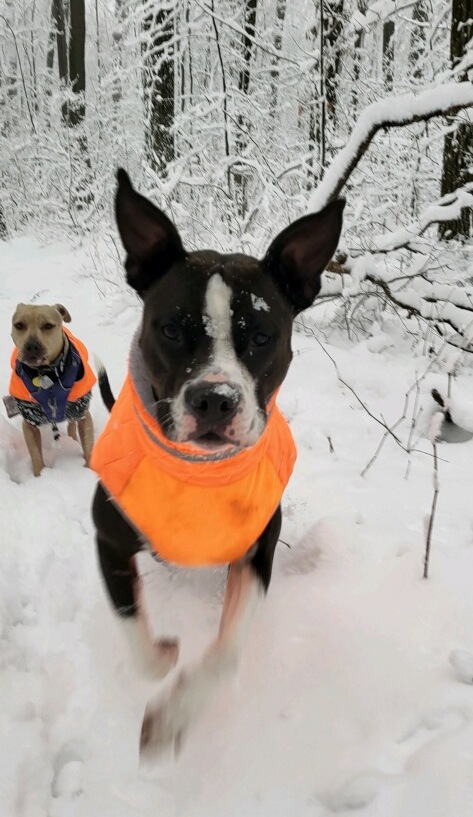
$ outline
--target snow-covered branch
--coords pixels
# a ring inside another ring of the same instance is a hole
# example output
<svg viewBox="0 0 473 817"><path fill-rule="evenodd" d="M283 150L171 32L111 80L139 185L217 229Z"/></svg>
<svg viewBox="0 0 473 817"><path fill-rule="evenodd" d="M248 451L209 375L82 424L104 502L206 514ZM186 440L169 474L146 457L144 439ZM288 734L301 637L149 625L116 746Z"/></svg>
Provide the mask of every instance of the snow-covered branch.
<svg viewBox="0 0 473 817"><path fill-rule="evenodd" d="M473 84L469 82L450 83L415 94L409 94L401 96L388 97L372 104L363 111L345 147L339 152L326 173L321 183L309 199L308 211L318 211L338 196L377 132L381 129L403 126L441 116L451 116L466 108L473 107Z"/></svg>
<svg viewBox="0 0 473 817"><path fill-rule="evenodd" d="M411 243L421 236L430 226L459 218L463 208L473 208L473 182L468 184L444 196L436 202L428 206L422 213L417 221L388 234L373 237L372 244L369 248L370 252L382 253L404 248L412 248Z"/></svg>

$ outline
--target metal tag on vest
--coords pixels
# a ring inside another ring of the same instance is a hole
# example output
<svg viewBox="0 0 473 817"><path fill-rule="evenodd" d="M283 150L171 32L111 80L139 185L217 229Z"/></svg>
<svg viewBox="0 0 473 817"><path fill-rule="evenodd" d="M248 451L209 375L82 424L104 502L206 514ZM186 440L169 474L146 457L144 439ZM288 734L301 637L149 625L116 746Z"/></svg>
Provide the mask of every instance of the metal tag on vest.
<svg viewBox="0 0 473 817"><path fill-rule="evenodd" d="M53 380L46 375L39 375L38 380L39 380L39 384L42 389L49 389L54 384Z"/></svg>

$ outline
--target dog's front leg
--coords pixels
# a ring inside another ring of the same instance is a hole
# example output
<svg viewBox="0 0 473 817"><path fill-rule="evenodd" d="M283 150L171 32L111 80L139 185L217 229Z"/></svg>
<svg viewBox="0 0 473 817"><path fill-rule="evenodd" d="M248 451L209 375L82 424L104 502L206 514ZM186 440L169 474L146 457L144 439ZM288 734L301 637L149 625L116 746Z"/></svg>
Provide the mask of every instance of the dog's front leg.
<svg viewBox="0 0 473 817"><path fill-rule="evenodd" d="M78 437L77 436L77 422L75 421L69 421L67 427L67 435L72 439L76 441L77 441Z"/></svg>
<svg viewBox="0 0 473 817"><path fill-rule="evenodd" d="M42 453L42 448L41 433L39 428L24 420L23 423L23 429L24 437L32 463L33 473L36 478L41 474L42 469L45 468Z"/></svg>
<svg viewBox="0 0 473 817"><path fill-rule="evenodd" d="M77 424L81 443L86 464L88 467L94 442L94 432L92 416L89 411L86 411L82 419L78 420Z"/></svg>
<svg viewBox="0 0 473 817"><path fill-rule="evenodd" d="M140 747L142 756L151 757L171 748L177 753L189 728L198 718L220 684L235 674L252 620L269 584L274 550L280 531L281 517L279 508L257 543L256 552L252 559L233 564L229 569L218 636L208 649L199 663L180 672L174 684L154 703L147 706L143 722Z"/></svg>
<svg viewBox="0 0 473 817"><path fill-rule="evenodd" d="M140 745L142 754L150 756L171 748L178 753L186 731L198 717L221 682L235 672L244 642L257 605L263 594L263 588L250 563L242 564L233 564L230 568L225 593L222 615L218 637L210 646L200 662L192 668L182 670L170 690L155 704L149 704L144 717Z"/></svg>

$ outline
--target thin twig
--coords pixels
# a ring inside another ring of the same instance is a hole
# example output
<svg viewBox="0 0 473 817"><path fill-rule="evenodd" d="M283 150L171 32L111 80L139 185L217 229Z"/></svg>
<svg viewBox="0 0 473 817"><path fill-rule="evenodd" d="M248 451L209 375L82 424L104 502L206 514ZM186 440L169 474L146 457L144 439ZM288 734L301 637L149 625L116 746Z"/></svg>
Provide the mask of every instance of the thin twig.
<svg viewBox="0 0 473 817"><path fill-rule="evenodd" d="M424 561L424 565L423 578L427 580L428 576L432 535L439 490L438 468L437 447L437 436L432 441L434 461L434 471L433 476L434 490L432 504L427 533Z"/></svg>
<svg viewBox="0 0 473 817"><path fill-rule="evenodd" d="M406 413L404 412L402 416L391 426L387 428L383 435L373 455L367 464L362 471L360 475L363 479L365 477L368 471L377 458L386 440L392 433L406 418Z"/></svg>
<svg viewBox="0 0 473 817"><path fill-rule="evenodd" d="M313 329L305 324L300 317L298 322L305 332L313 337L334 366L339 382L343 385L350 391L361 406L372 419L386 430L387 435L391 437L404 452L409 453L407 448L387 424L384 419L380 418L373 414L362 399L358 395L353 387L342 378L337 363L317 337ZM411 449L415 453L420 453L431 457L429 453L420 449Z"/></svg>

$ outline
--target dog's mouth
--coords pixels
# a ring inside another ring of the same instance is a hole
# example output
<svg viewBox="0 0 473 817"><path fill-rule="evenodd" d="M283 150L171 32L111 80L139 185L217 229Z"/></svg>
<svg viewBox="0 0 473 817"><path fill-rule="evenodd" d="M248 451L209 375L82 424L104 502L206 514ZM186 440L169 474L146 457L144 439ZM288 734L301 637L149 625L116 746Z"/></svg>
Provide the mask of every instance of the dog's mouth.
<svg viewBox="0 0 473 817"><path fill-rule="evenodd" d="M210 451L217 451L220 449L227 448L230 446L239 447L239 442L226 435L225 431L207 430L206 432L202 433L197 432L189 436L187 441L199 448Z"/></svg>
<svg viewBox="0 0 473 817"><path fill-rule="evenodd" d="M23 354L20 358L20 362L23 363L31 368L40 368L48 365L48 361L45 355L39 355Z"/></svg>

